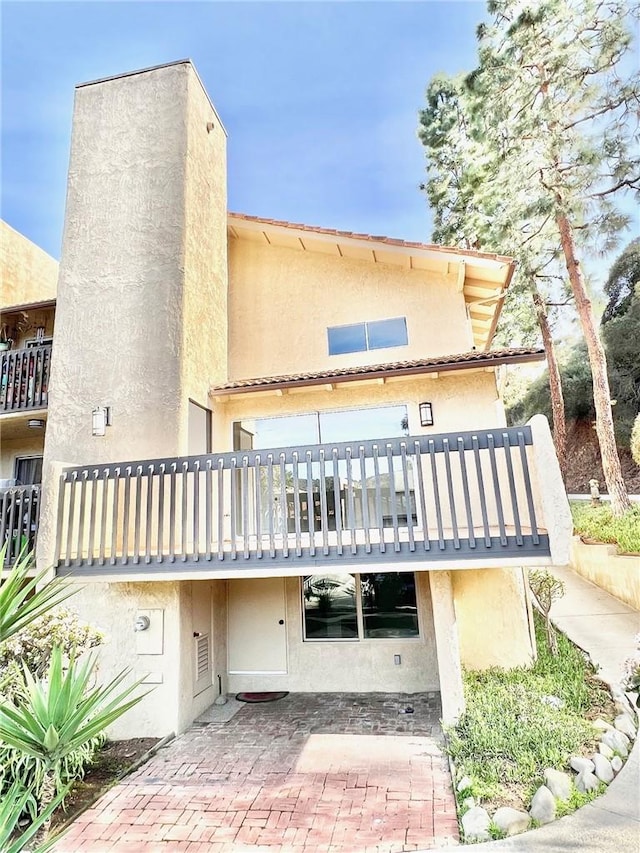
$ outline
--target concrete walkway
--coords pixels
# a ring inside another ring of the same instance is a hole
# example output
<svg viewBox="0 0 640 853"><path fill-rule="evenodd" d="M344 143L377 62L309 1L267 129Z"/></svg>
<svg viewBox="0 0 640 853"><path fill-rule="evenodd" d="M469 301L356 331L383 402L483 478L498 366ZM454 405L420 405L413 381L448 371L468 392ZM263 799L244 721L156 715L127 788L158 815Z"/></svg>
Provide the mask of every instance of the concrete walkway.
<svg viewBox="0 0 640 853"><path fill-rule="evenodd" d="M509 839L473 845L469 850L496 853L568 853L572 851L583 853L640 853L640 736L635 742L631 755L604 795L571 815L540 828ZM619 692L624 661L635 652L634 638L640 631L640 614L569 569L554 569L553 573L565 583L565 596L552 606L553 623L585 651L599 668L599 676L610 685L614 693Z"/></svg>

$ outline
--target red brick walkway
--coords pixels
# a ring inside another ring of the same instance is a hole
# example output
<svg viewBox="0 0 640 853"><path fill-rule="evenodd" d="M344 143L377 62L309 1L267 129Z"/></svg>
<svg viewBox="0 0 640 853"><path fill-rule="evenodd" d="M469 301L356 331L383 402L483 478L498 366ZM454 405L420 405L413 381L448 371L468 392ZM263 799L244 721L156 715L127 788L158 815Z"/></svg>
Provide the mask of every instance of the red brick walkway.
<svg viewBox="0 0 640 853"><path fill-rule="evenodd" d="M458 844L455 805L447 763L440 750L437 701L432 696L296 694L275 703L245 706L230 721L192 728L114 788L75 821L55 850L59 853L122 851L126 853L185 852L192 853L259 853L391 853ZM412 716L397 713L409 703L414 709Z"/></svg>

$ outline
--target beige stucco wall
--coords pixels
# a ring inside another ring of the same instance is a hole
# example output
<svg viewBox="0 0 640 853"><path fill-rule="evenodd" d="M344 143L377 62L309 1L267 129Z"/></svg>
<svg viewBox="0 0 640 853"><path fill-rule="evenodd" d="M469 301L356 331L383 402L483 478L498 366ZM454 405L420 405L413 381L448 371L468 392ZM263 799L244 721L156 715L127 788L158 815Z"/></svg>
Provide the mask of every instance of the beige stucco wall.
<svg viewBox="0 0 640 853"><path fill-rule="evenodd" d="M266 245L246 240L231 239L229 249L229 379L238 379L412 359L471 350L473 345L462 292L456 290L457 268L446 275ZM333 356L328 356L327 327L406 316L408 329L408 346L397 347Z"/></svg>
<svg viewBox="0 0 640 853"><path fill-rule="evenodd" d="M616 546L603 544L587 544L582 542L579 536L572 537L570 565L572 569L628 605L640 611L640 555L618 555Z"/></svg>
<svg viewBox="0 0 640 853"><path fill-rule="evenodd" d="M299 578L285 578L288 671L286 675L229 675L227 683L229 692L244 690L286 690L298 692L368 692L372 691L415 692L439 689L438 672L428 572L416 572L416 584L420 637L408 639L343 641L325 641L303 642L302 596ZM395 654L400 654L402 662L399 666L394 664Z"/></svg>
<svg viewBox="0 0 640 853"><path fill-rule="evenodd" d="M455 430L490 428L504 424L504 410L498 397L494 372L472 371L440 374L439 378L413 377L386 383L350 383L338 384L333 391L322 390L322 386L280 396L260 393L241 397L231 396L225 403L213 402L214 414L213 441L216 452L232 449L232 422L246 419L272 417L318 411L328 411L408 404L409 430L412 435L444 432ZM433 403L434 427L420 427L418 404L425 399Z"/></svg>
<svg viewBox="0 0 640 853"><path fill-rule="evenodd" d="M522 570L515 568L497 569L468 570L451 573L460 649L461 662L466 668L482 670L494 666L507 669L512 667L529 665L534 659L527 601L527 593Z"/></svg>
<svg viewBox="0 0 640 853"><path fill-rule="evenodd" d="M0 310L5 309L11 306L54 299L56 295L58 272L58 263L44 251L12 228L5 222L0 220L0 268L2 275Z"/></svg>
<svg viewBox="0 0 640 853"><path fill-rule="evenodd" d="M70 605L87 621L105 633L105 642L99 649L99 672L101 681L105 682L127 667L132 671L127 683L145 676L145 683L140 690L153 690L150 694L109 728L108 735L114 738L127 738L152 735L159 736L178 731L181 718L179 684L182 676L181 669L188 658L181 654L181 634L187 630L180 622L181 585L174 582L150 582L137 584L119 583L86 583L70 601ZM147 640L150 632L161 631L160 653L140 653L138 644ZM134 626L137 615L143 610L152 610L150 631L135 633Z"/></svg>
<svg viewBox="0 0 640 853"><path fill-rule="evenodd" d="M10 440L2 438L2 429L0 424L0 479L9 478L14 478L15 463L15 459L19 457L38 456L43 454L44 436L41 432L34 431L31 436L24 438L18 438Z"/></svg>
<svg viewBox="0 0 640 853"><path fill-rule="evenodd" d="M182 405L189 399L209 408L208 391L211 383L216 384L226 381L227 372L227 188L226 133L194 71L187 76L186 121L187 125L184 201L184 279L182 295L182 335L181 358Z"/></svg>

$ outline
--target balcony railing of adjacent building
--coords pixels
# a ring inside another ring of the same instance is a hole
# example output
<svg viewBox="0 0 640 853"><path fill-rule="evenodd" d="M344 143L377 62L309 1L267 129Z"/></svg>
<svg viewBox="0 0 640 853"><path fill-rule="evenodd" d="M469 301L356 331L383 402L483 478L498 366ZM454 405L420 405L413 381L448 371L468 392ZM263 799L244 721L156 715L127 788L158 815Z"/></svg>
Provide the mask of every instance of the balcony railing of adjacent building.
<svg viewBox="0 0 640 853"><path fill-rule="evenodd" d="M51 359L51 343L29 348L4 351L0 352L0 413L25 411L47 407Z"/></svg>
<svg viewBox="0 0 640 853"><path fill-rule="evenodd" d="M124 574L135 569L155 575L186 566L210 570L300 568L340 562L380 564L403 561L442 562L515 558L548 562L550 552L549 537L537 519L530 467L532 432L528 427L248 451L67 468L62 473L57 534L57 565L72 573L101 575L107 567Z"/></svg>
<svg viewBox="0 0 640 853"><path fill-rule="evenodd" d="M40 507L40 485L31 485L0 488L0 546L5 545L5 566L11 566L22 551L30 552L35 549Z"/></svg>

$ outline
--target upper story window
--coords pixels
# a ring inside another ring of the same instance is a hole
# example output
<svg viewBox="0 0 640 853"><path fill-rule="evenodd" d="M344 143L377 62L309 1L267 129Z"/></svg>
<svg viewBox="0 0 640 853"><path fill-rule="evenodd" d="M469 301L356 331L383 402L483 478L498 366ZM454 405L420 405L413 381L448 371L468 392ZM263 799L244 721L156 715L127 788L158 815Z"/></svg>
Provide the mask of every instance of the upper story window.
<svg viewBox="0 0 640 853"><path fill-rule="evenodd" d="M379 349L398 346L404 346L408 344L407 326L405 317L396 318L327 328L328 338L329 355L333 355Z"/></svg>

